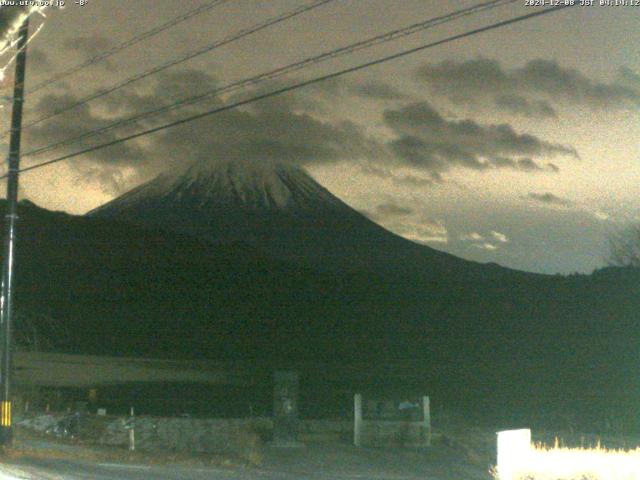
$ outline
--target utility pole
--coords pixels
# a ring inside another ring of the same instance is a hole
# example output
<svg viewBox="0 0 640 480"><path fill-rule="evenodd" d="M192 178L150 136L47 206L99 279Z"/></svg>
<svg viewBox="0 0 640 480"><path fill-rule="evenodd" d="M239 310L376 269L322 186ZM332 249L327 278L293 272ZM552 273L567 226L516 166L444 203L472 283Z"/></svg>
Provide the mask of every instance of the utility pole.
<svg viewBox="0 0 640 480"><path fill-rule="evenodd" d="M19 29L19 36L17 45L18 53L16 59L10 140L8 160L7 195L7 211L5 223L5 248L3 262L2 279L0 299L0 346L1 350L0 365L0 381L1 385L0 398L0 444L5 445L9 444L12 438L11 389L11 332L13 313L13 286L18 187L20 154L20 147L25 78L26 56L26 48L28 37L28 17Z"/></svg>

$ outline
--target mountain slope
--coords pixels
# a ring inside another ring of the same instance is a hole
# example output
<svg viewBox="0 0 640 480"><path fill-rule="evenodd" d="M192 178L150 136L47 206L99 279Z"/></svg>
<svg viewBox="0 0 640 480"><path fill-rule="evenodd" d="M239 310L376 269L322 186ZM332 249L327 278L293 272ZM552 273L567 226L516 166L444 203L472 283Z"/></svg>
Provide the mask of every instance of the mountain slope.
<svg viewBox="0 0 640 480"><path fill-rule="evenodd" d="M357 212L333 195L299 168L275 162L226 161L228 162L196 163L180 173L164 174L89 213L90 217L109 218L162 228L217 242L241 241L249 243L271 255L328 270L362 270L433 276L437 274L466 275L495 271L497 267L479 265L404 239L384 229Z"/></svg>

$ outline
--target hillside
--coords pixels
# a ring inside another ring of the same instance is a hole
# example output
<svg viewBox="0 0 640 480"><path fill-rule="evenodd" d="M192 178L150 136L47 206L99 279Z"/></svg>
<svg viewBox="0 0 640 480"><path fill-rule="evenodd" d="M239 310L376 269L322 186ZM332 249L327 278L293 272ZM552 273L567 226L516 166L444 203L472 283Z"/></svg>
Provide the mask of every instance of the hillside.
<svg viewBox="0 0 640 480"><path fill-rule="evenodd" d="M543 276L514 272L483 280L474 275L424 278L371 272L323 272L273 258L244 243L216 244L188 236L106 219L50 212L23 202L20 206L16 288L18 313L51 341L54 350L73 353L227 360L268 370L275 367L299 368L315 381L306 386L326 401L359 388L417 389L427 391L439 401L485 417L500 412L544 411L546 406L601 417L605 409L629 409L640 393L637 377L639 327L637 322L639 271L628 269L606 269L589 276Z"/></svg>

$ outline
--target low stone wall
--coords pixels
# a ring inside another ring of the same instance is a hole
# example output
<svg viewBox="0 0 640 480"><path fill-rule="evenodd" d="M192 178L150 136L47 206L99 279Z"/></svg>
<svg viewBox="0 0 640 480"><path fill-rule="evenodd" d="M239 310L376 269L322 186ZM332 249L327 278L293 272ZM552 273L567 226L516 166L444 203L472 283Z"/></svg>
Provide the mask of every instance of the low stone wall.
<svg viewBox="0 0 640 480"><path fill-rule="evenodd" d="M273 430L273 422L271 418L233 419L204 419L137 417L135 423L136 444L142 449L154 449L185 450L201 452L220 452L226 449L236 451L259 442L270 441ZM353 437L353 425L352 421L328 420L306 420L299 423L298 437L301 442L338 441L351 441ZM129 436L125 418L116 418L108 425L101 439L102 444L127 446Z"/></svg>
<svg viewBox="0 0 640 480"><path fill-rule="evenodd" d="M349 420L303 420L299 422L298 433L298 437L301 442L310 441L330 441L337 442L339 441L352 443L353 439L353 421Z"/></svg>
<svg viewBox="0 0 640 480"><path fill-rule="evenodd" d="M137 449L148 451L185 451L202 453L247 452L270 440L273 432L273 420L268 417L261 417L241 419L171 418L136 416L133 424L135 433L135 443ZM127 417L86 415L79 418L79 438L89 439L97 444L124 447L128 446L131 423ZM351 442L353 437L353 422L346 420L306 420L299 423L299 438L301 442L333 441ZM16 425L43 433L61 434L62 430L54 428L68 417L58 414L43 414L22 417L16 421Z"/></svg>
<svg viewBox="0 0 640 480"><path fill-rule="evenodd" d="M430 429L423 423L418 422L384 421L370 421L364 422L361 428L361 434L360 445L368 447L387 447L391 446L400 447L424 447L430 445Z"/></svg>
<svg viewBox="0 0 640 480"><path fill-rule="evenodd" d="M178 451L182 450L201 453L217 453L229 451L237 452L246 449L255 448L273 428L271 419L265 418L243 419L207 419L143 417L135 418L135 436L136 448L143 450L161 450ZM126 446L129 442L129 427L125 418L116 418L107 425L99 441L102 445Z"/></svg>

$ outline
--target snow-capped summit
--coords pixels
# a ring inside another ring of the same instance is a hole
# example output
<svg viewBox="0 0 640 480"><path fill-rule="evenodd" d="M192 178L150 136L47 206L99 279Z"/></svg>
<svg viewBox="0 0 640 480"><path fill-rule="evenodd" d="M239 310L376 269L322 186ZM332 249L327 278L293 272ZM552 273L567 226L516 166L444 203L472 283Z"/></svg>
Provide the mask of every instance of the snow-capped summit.
<svg viewBox="0 0 640 480"><path fill-rule="evenodd" d="M367 268L392 270L408 268L414 269L433 268L440 263L447 264L446 268L465 262L452 256L406 240L384 229L348 206L311 178L302 168L270 160L258 162L245 160L197 162L181 171L163 174L104 205L90 212L90 216L115 218L133 223L153 226L189 234L215 242L239 242L248 243L269 254L322 268L335 269Z"/></svg>
<svg viewBox="0 0 640 480"><path fill-rule="evenodd" d="M153 180L92 211L88 215L103 216L138 216L133 212L143 205L157 206L158 199L162 199L164 210L170 205L200 209L204 208L218 210L240 209L254 211L272 211L279 210L288 212L314 210L322 207L329 208L342 208L347 207L299 167L269 160L254 162L243 160L213 162L195 162L183 170L160 175Z"/></svg>

